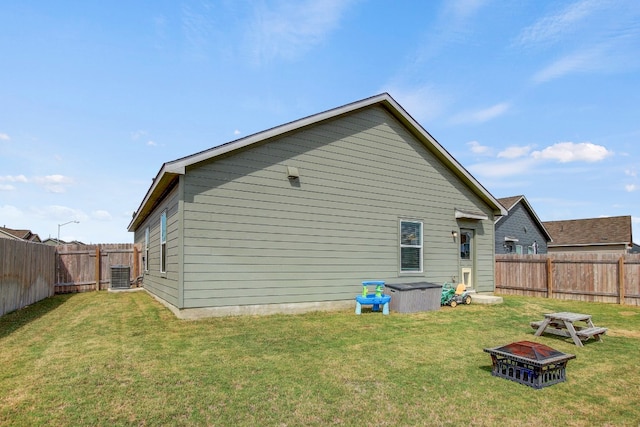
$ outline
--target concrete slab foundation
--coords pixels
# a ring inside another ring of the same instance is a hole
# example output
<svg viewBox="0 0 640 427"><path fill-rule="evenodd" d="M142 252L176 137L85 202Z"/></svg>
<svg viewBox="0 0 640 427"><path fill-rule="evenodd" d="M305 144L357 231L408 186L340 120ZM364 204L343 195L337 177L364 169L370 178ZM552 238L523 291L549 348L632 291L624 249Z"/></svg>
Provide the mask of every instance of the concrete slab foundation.
<svg viewBox="0 0 640 427"><path fill-rule="evenodd" d="M471 293L472 300L472 304L500 304L504 302L502 297L491 294L479 293Z"/></svg>

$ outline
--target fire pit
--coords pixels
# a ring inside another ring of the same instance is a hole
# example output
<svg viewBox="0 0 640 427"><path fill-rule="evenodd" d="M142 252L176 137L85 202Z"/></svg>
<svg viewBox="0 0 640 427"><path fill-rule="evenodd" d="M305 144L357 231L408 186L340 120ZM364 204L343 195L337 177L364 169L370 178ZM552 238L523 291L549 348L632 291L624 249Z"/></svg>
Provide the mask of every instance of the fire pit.
<svg viewBox="0 0 640 427"><path fill-rule="evenodd" d="M519 341L499 347L487 348L483 350L491 355L493 364L492 375L507 379L538 389L558 383L566 381L566 374L565 370L568 360L575 358L574 354L566 354L545 345L527 341Z"/></svg>

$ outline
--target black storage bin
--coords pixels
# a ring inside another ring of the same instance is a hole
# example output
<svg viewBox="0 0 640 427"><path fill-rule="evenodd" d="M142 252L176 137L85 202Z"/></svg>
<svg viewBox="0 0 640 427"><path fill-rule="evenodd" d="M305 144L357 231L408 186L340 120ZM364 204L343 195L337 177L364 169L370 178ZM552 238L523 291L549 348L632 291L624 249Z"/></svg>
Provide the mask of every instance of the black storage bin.
<svg viewBox="0 0 640 427"><path fill-rule="evenodd" d="M439 310L442 290L442 285L428 282L418 282L414 283L385 284L385 293L391 296L391 300L389 304L389 309L396 312L404 313Z"/></svg>

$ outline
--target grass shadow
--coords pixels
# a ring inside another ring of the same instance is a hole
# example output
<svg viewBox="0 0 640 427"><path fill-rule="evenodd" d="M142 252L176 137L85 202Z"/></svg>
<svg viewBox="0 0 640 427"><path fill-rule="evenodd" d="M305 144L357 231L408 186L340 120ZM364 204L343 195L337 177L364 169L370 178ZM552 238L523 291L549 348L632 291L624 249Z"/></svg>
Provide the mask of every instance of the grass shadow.
<svg viewBox="0 0 640 427"><path fill-rule="evenodd" d="M557 335L549 334L543 334L544 339L548 339L553 340L557 342L561 342L569 344L575 344L571 338ZM592 338L593 339L586 340L582 340L582 343L584 347L585 347L594 343L600 343L597 340ZM535 331L533 335L534 337L535 335Z"/></svg>
<svg viewBox="0 0 640 427"><path fill-rule="evenodd" d="M62 295L56 295L49 297L25 307L0 316L0 339L5 337L18 330L24 326L37 319L56 309L70 299L74 294L64 294Z"/></svg>

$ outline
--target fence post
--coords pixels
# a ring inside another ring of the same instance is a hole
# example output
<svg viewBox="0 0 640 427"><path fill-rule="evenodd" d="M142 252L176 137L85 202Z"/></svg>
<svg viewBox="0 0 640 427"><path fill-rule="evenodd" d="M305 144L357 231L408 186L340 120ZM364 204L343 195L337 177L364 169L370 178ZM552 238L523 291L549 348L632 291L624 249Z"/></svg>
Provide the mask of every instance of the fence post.
<svg viewBox="0 0 640 427"><path fill-rule="evenodd" d="M546 265L547 267L547 298L552 298L553 294L553 276L552 265L552 261L550 257L547 257Z"/></svg>
<svg viewBox="0 0 640 427"><path fill-rule="evenodd" d="M138 248L134 243L133 250L133 277L137 282L137 278L139 275L139 267L140 269L139 262L139 252Z"/></svg>
<svg viewBox="0 0 640 427"><path fill-rule="evenodd" d="M96 291L100 291L100 287L101 265L101 258L100 247L98 244L96 247L96 256L95 267L96 287Z"/></svg>
<svg viewBox="0 0 640 427"><path fill-rule="evenodd" d="M619 304L623 305L625 302L625 284L624 279L625 273L624 260L624 256L620 256L618 263L618 274L619 280L618 278L619 290Z"/></svg>

